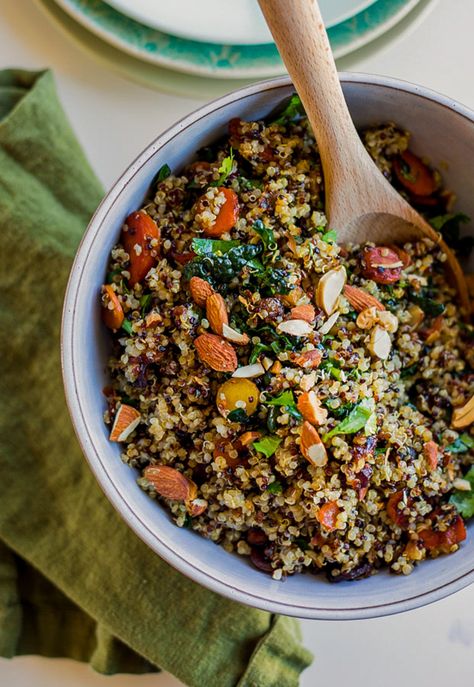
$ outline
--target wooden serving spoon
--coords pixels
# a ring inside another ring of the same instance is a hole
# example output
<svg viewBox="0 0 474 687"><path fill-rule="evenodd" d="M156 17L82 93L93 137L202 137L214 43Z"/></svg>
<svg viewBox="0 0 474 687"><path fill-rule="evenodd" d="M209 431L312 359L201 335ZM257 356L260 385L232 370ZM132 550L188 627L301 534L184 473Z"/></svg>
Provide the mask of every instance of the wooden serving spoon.
<svg viewBox="0 0 474 687"><path fill-rule="evenodd" d="M468 290L463 272L454 254L440 236L402 197L389 183L378 169L359 138L344 98L337 71L317 0L259 0L260 6L271 31L279 51L302 102L316 138L323 168L325 184L326 213L332 227L336 228L340 243L360 243L371 241L377 244L400 243L427 237L440 246L447 256L447 267L457 289L462 309L467 315L470 311Z"/></svg>

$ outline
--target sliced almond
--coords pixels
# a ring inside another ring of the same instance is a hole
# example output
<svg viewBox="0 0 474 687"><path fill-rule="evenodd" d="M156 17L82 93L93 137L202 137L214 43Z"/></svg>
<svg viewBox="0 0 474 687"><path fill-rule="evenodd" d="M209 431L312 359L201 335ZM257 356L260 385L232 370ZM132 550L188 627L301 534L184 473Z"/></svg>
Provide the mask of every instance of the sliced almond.
<svg viewBox="0 0 474 687"><path fill-rule="evenodd" d="M409 306L408 311L410 316L409 325L412 330L416 330L423 320L425 316L424 311L417 305L413 304Z"/></svg>
<svg viewBox="0 0 474 687"><path fill-rule="evenodd" d="M300 448L303 455L311 464L317 467L321 467L327 464L328 459L326 450L316 429L310 422L305 421L302 427Z"/></svg>
<svg viewBox="0 0 474 687"><path fill-rule="evenodd" d="M386 310L378 312L378 323L385 329L390 333L394 333L397 331L399 324L398 318L392 313Z"/></svg>
<svg viewBox="0 0 474 687"><path fill-rule="evenodd" d="M363 289L346 284L344 287L344 295L355 310L358 312L374 307L378 310L383 311L385 308L380 301Z"/></svg>
<svg viewBox="0 0 474 687"><path fill-rule="evenodd" d="M257 362L246 366L239 367L233 372L232 377L237 378L246 378L248 379L258 377L265 374L265 369L261 363Z"/></svg>
<svg viewBox="0 0 474 687"><path fill-rule="evenodd" d="M219 293L214 293L206 299L206 316L211 328L216 334L221 335L223 334L223 326L224 324L228 325L228 315L225 300Z"/></svg>
<svg viewBox="0 0 474 687"><path fill-rule="evenodd" d="M146 328L150 328L162 322L162 318L160 314L155 312L151 312L146 316L145 321L145 326Z"/></svg>
<svg viewBox="0 0 474 687"><path fill-rule="evenodd" d="M196 498L197 492L197 488L194 482L177 470L169 466L156 465L146 467L142 475L152 483L158 494L168 499L186 502L191 501Z"/></svg>
<svg viewBox="0 0 474 687"><path fill-rule="evenodd" d="M191 517L197 517L205 512L208 506L208 500L196 498L191 500L186 503L186 509L188 513Z"/></svg>
<svg viewBox="0 0 474 687"><path fill-rule="evenodd" d="M310 335L314 330L310 323L304 320L300 319L293 319L282 322L277 325L277 330L283 333L289 334L293 336L302 337Z"/></svg>
<svg viewBox="0 0 474 687"><path fill-rule="evenodd" d="M224 322L222 326L222 335L227 339L239 345L247 345L250 340L247 334L238 332L232 328L226 323Z"/></svg>
<svg viewBox="0 0 474 687"><path fill-rule="evenodd" d="M190 279L189 286L192 298L197 305L202 308L206 307L206 302L209 297L214 293L213 287L205 280L199 277L195 276Z"/></svg>
<svg viewBox="0 0 474 687"><path fill-rule="evenodd" d="M328 415L328 411L322 407L320 402L314 390L310 390L300 395L296 406L303 416L303 418L314 425L318 426L322 424L326 421Z"/></svg>
<svg viewBox="0 0 474 687"><path fill-rule="evenodd" d="M121 404L117 410L112 428L109 438L110 441L115 442L124 442L138 425L141 419L141 415L136 409L129 405Z"/></svg>
<svg viewBox="0 0 474 687"><path fill-rule="evenodd" d="M264 357L262 361L262 364L264 368L266 371L270 370L274 364L274 362L271 358L267 357Z"/></svg>
<svg viewBox="0 0 474 687"><path fill-rule="evenodd" d="M376 268L395 269L394 268L404 267L404 263L402 261L398 260L397 261L377 263L378 262L373 262L371 263L371 267Z"/></svg>
<svg viewBox="0 0 474 687"><path fill-rule="evenodd" d="M470 481L465 479L460 478L456 478L453 482L453 486L456 490L463 491L471 491L472 487Z"/></svg>
<svg viewBox="0 0 474 687"><path fill-rule="evenodd" d="M236 353L232 345L217 335L205 333L199 336L195 339L194 343L201 361L213 370L223 372L232 372L236 369L238 364Z"/></svg>
<svg viewBox="0 0 474 687"><path fill-rule="evenodd" d="M457 429L466 427L474 422L474 394L471 398L463 407L455 409L452 416L452 426Z"/></svg>
<svg viewBox="0 0 474 687"><path fill-rule="evenodd" d="M328 334L337 321L340 315L339 311L336 311L326 320L318 330L321 335L325 335Z"/></svg>
<svg viewBox="0 0 474 687"><path fill-rule="evenodd" d="M311 323L314 321L316 313L315 312L315 308L310 304L303 304L292 308L290 313L291 315L291 319L296 320L300 319Z"/></svg>
<svg viewBox="0 0 474 687"><path fill-rule="evenodd" d="M363 330L370 329L375 326L378 322L378 312L376 307L373 306L361 311L357 317L356 322L357 327Z"/></svg>
<svg viewBox="0 0 474 687"><path fill-rule="evenodd" d="M316 302L319 307L323 309L329 317L334 311L345 284L346 280L346 272L345 267L341 266L331 270L322 276L318 284L316 292Z"/></svg>
<svg viewBox="0 0 474 687"><path fill-rule="evenodd" d="M370 340L368 346L369 351L375 356L382 360L386 360L389 356L391 351L392 345L390 337L386 330L378 325L376 325L372 331L370 336Z"/></svg>

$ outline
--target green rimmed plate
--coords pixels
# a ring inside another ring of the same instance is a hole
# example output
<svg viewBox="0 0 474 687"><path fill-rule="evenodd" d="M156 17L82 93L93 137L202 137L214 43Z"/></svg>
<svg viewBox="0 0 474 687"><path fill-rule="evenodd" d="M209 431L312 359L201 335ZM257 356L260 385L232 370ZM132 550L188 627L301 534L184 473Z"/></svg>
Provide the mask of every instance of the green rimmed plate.
<svg viewBox="0 0 474 687"><path fill-rule="evenodd" d="M57 4L76 21L100 38L116 48L145 62L190 74L223 79L255 79L285 73L285 69L274 44L248 45L226 45L193 41L168 34L146 26L125 16L101 0L56 0ZM377 0L362 12L327 30L335 57L339 58L361 47L391 28L405 16L421 0Z"/></svg>

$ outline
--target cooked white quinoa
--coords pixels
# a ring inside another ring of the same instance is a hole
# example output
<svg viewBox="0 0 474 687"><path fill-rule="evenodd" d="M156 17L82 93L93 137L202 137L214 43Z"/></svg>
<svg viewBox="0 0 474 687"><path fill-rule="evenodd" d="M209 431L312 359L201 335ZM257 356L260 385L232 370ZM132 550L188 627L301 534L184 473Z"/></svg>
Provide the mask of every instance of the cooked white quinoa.
<svg viewBox="0 0 474 687"><path fill-rule="evenodd" d="M366 258L374 244L339 246L324 217L323 179L317 147L306 119L284 120L279 123L231 121L229 137L197 155L197 162L155 184L144 210L161 232L148 248L154 264L140 281L130 286L130 257L121 242L112 249L107 280L123 311L126 325L114 332L105 422L112 425L120 407L131 407L138 423L123 444L123 460L140 471L139 486L164 503L178 526L191 528L229 550L250 557L254 565L278 578L301 571L324 572L330 580L359 579L387 565L393 572L407 574L424 558L457 550L465 528L449 496L454 487L467 489L463 475L474 459L472 448L453 453L452 446L472 430L451 428L452 409L464 405L474 393L472 330L462 324L452 289L447 285L443 270L444 255L427 239L398 249L381 247L396 257L395 267L370 269ZM195 341L199 335L212 333L212 322L190 293L190 276L204 278L223 298L231 328L250 337L247 345L224 342L235 350L239 367L260 362L266 372L250 380L257 388L257 398L237 400L232 414L216 405L226 401L221 386L233 373L216 371L200 359ZM439 174L430 170L433 193L413 199L402 175L410 181L410 168L394 176L394 162L408 149L409 135L391 124L363 131L363 140L381 169L418 208L442 215L453 199L442 189ZM347 284L378 300L371 327L359 327L358 313L343 289L334 307L339 316L326 335L319 330L330 319L316 293L321 276L344 266ZM255 254L231 269L221 253L194 257L192 241L211 232L228 200L222 189L232 189L238 205L234 223L214 239L252 246ZM323 442L321 466L314 465L301 447L302 418L298 409L301 395L313 391L323 412L314 427ZM169 466L179 472L192 487L190 499L162 498L159 481L147 477L148 466ZM306 304L315 308L308 335L280 334L277 325L294 318L290 308ZM366 424L354 432L325 436L361 404L371 412ZM373 352L374 327L379 325L391 348L385 360ZM299 354L319 350L321 359L314 369L298 365ZM279 446L268 456L253 445L268 436ZM250 430L261 434L245 447L237 439ZM108 293L102 296L103 305L113 310ZM134 253L140 259L143 246L138 242ZM287 400L286 405L271 405L279 397Z"/></svg>

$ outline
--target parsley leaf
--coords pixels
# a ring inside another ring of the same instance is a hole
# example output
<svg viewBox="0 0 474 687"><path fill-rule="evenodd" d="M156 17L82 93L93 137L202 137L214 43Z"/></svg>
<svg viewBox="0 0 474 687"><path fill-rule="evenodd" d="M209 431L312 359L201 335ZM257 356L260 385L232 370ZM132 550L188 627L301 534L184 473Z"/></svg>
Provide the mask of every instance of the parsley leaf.
<svg viewBox="0 0 474 687"><path fill-rule="evenodd" d="M153 180L152 185L154 185L163 181L171 175L171 170L168 164L164 164L158 171Z"/></svg>
<svg viewBox="0 0 474 687"><path fill-rule="evenodd" d="M245 424L249 421L249 417L243 408L237 408L228 413L227 418L230 422Z"/></svg>
<svg viewBox="0 0 474 687"><path fill-rule="evenodd" d="M466 433L464 433L459 436L457 440L451 444L445 447L445 451L453 453L463 453L468 451L474 448L474 440L471 436Z"/></svg>
<svg viewBox="0 0 474 687"><path fill-rule="evenodd" d="M329 243L333 243L337 241L337 233L334 229L324 233L321 238L323 242Z"/></svg>
<svg viewBox="0 0 474 687"><path fill-rule="evenodd" d="M291 406L295 408L296 404L292 390L286 390L277 396L265 402L269 405L276 406Z"/></svg>
<svg viewBox="0 0 474 687"><path fill-rule="evenodd" d="M239 241L233 240L224 240L200 238L194 238L192 241L192 248L193 252L200 256L210 253L215 254L224 254L232 249L241 245Z"/></svg>
<svg viewBox="0 0 474 687"><path fill-rule="evenodd" d="M455 491L450 498L450 503L454 504L462 517L467 518L474 517L474 467L473 465L464 477L471 485L471 489L468 491Z"/></svg>
<svg viewBox="0 0 474 687"><path fill-rule="evenodd" d="M259 452L263 453L269 459L275 452L282 441L281 437L268 435L259 441L253 443L253 447Z"/></svg>
<svg viewBox="0 0 474 687"><path fill-rule="evenodd" d="M340 434L350 434L355 433L366 426L369 421L372 421L372 416L375 410L375 402L373 398L366 398L356 404L347 417L337 425L323 437L323 441Z"/></svg>
<svg viewBox="0 0 474 687"><path fill-rule="evenodd" d="M266 491L267 491L273 494L279 494L282 492L283 488L281 483L277 480L275 480L275 481L268 485L266 489Z"/></svg>
<svg viewBox="0 0 474 687"><path fill-rule="evenodd" d="M122 328L127 334L132 335L133 333L132 324L129 320L125 319L124 320L121 326Z"/></svg>
<svg viewBox="0 0 474 687"><path fill-rule="evenodd" d="M286 105L277 118L272 121L271 124L278 124L284 126L305 116L305 112L299 96L295 93L290 98Z"/></svg>
<svg viewBox="0 0 474 687"><path fill-rule="evenodd" d="M430 218L429 222L433 228L440 232L448 245L457 250L462 252L464 256L468 257L474 245L474 238L470 236L461 237L461 224L470 223L470 218L466 215L462 213L450 213Z"/></svg>
<svg viewBox="0 0 474 687"><path fill-rule="evenodd" d="M249 363L251 364L256 363L261 353L267 352L273 350L268 345L260 343L257 343L253 348L251 353L249 357Z"/></svg>
<svg viewBox="0 0 474 687"><path fill-rule="evenodd" d="M219 180L215 181L210 184L212 186L219 186L223 184L227 179L233 170L234 164L234 157L233 150L234 149L230 148L229 156L225 157L222 161L218 171L220 175Z"/></svg>

